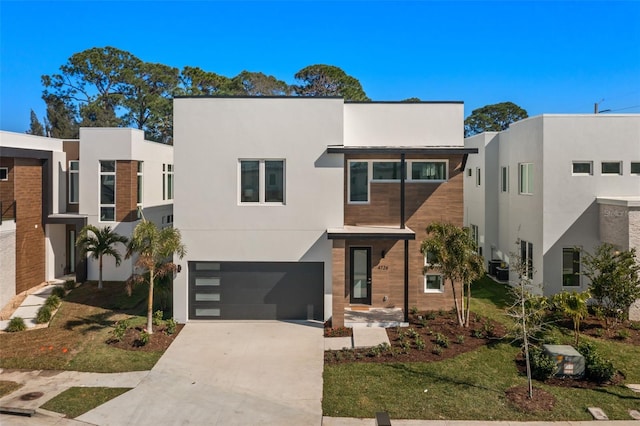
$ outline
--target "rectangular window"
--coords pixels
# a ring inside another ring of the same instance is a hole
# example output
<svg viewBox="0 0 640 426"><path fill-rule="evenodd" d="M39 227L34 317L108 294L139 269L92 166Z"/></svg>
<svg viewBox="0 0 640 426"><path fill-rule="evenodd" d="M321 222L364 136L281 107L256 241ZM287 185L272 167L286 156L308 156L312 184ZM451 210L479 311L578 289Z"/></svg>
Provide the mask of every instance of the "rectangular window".
<svg viewBox="0 0 640 426"><path fill-rule="evenodd" d="M508 192L508 167L504 166L502 167L501 168L501 192Z"/></svg>
<svg viewBox="0 0 640 426"><path fill-rule="evenodd" d="M413 161L411 164L411 180L428 181L443 181L447 180L447 165L446 161Z"/></svg>
<svg viewBox="0 0 640 426"><path fill-rule="evenodd" d="M172 164L167 164L167 199L171 201L174 197L174 168Z"/></svg>
<svg viewBox="0 0 640 426"><path fill-rule="evenodd" d="M436 292L443 292L443 277L441 274L437 274L427 273L425 276L425 282L424 291L425 293Z"/></svg>
<svg viewBox="0 0 640 426"><path fill-rule="evenodd" d="M372 180L401 180L401 162L395 162L387 161L385 162L373 162L373 175Z"/></svg>
<svg viewBox="0 0 640 426"><path fill-rule="evenodd" d="M138 160L137 167L137 219L142 219L143 199L143 162Z"/></svg>
<svg viewBox="0 0 640 426"><path fill-rule="evenodd" d="M100 192L99 196L100 204L100 221L105 222L111 222L115 221L115 208L116 200L115 196L116 186L116 163L113 159L109 161L100 161Z"/></svg>
<svg viewBox="0 0 640 426"><path fill-rule="evenodd" d="M473 172L472 168L469 168L467 172L467 176L470 177L472 176Z"/></svg>
<svg viewBox="0 0 640 426"><path fill-rule="evenodd" d="M78 204L79 200L79 161L75 160L70 160L68 167L69 183L68 196L68 200L69 204Z"/></svg>
<svg viewBox="0 0 640 426"><path fill-rule="evenodd" d="M6 167L0 167L0 181L7 181L8 179L8 168Z"/></svg>
<svg viewBox="0 0 640 426"><path fill-rule="evenodd" d="M621 172L622 168L621 166L621 162L602 162L601 165L601 173L604 175L619 175L623 174Z"/></svg>
<svg viewBox="0 0 640 426"><path fill-rule="evenodd" d="M593 171L592 167L593 163L589 161L574 161L572 164L572 175L592 175Z"/></svg>
<svg viewBox="0 0 640 426"><path fill-rule="evenodd" d="M520 243L520 260L526 268L526 278L533 279L533 244L527 241L521 240Z"/></svg>
<svg viewBox="0 0 640 426"><path fill-rule="evenodd" d="M533 163L520 163L519 166L519 193L529 195L533 194Z"/></svg>
<svg viewBox="0 0 640 426"><path fill-rule="evenodd" d="M640 162L631 162L631 174L635 174L640 175Z"/></svg>
<svg viewBox="0 0 640 426"><path fill-rule="evenodd" d="M566 287L576 287L580 286L580 250L573 248L563 248L562 257L562 285Z"/></svg>
<svg viewBox="0 0 640 426"><path fill-rule="evenodd" d="M284 204L285 200L285 164L284 160L240 160L240 203L275 203Z"/></svg>
<svg viewBox="0 0 640 426"><path fill-rule="evenodd" d="M166 164L163 164L162 167L162 194L163 200L166 200Z"/></svg>
<svg viewBox="0 0 640 426"><path fill-rule="evenodd" d="M349 202L369 202L369 189L368 166L368 162L362 162L354 161L349 163Z"/></svg>
<svg viewBox="0 0 640 426"><path fill-rule="evenodd" d="M481 184L481 170L480 168L476 168L476 186L480 186Z"/></svg>
<svg viewBox="0 0 640 426"><path fill-rule="evenodd" d="M478 252L480 248L479 243L479 229L477 225L475 225L471 224L469 229L471 238L474 241L476 249Z"/></svg>

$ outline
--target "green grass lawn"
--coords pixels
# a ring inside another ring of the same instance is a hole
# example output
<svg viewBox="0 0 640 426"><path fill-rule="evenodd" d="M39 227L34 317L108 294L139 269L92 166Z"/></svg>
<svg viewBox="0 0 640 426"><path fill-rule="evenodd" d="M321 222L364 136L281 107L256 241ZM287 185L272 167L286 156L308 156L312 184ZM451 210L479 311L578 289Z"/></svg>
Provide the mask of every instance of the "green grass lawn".
<svg viewBox="0 0 640 426"><path fill-rule="evenodd" d="M556 404L554 410L533 414L524 413L512 406L505 397L505 391L513 386L526 384L526 378L517 371L514 360L520 349L506 342L483 348L450 359L429 363L360 363L324 365L323 413L328 416L361 417L370 418L378 411L388 411L392 419L412 419L548 421L592 420L586 408L590 406L601 407L612 420L630 420L628 409L640 409L640 395L623 386L600 387L592 390L549 386L539 382L533 384L556 396ZM471 309L478 314L506 323L508 319L503 310L509 305L508 288L486 278L473 285ZM601 354L612 359L616 367L626 375L626 383L640 383L640 347L617 342L596 340L596 347ZM572 332L556 329L552 332L561 343L572 343Z"/></svg>
<svg viewBox="0 0 640 426"><path fill-rule="evenodd" d="M98 290L95 283L86 283L78 287L65 297L60 308L50 323L49 327L15 333L5 333L0 335L0 368L67 370L94 372L115 372L149 370L162 355L161 351L152 352L130 351L113 347L105 343L110 337L115 323L119 320L134 317L133 321L143 322L146 314L145 300L147 293L146 285L137 286L131 296L126 295L123 282L104 282L104 290Z"/></svg>
<svg viewBox="0 0 640 426"><path fill-rule="evenodd" d="M4 380L0 380L0 397L7 395L22 387L22 385L18 383L11 381Z"/></svg>
<svg viewBox="0 0 640 426"><path fill-rule="evenodd" d="M53 398L43 405L41 408L52 411L64 414L69 418L74 418L79 416L130 390L130 388L116 388L94 387L72 387Z"/></svg>

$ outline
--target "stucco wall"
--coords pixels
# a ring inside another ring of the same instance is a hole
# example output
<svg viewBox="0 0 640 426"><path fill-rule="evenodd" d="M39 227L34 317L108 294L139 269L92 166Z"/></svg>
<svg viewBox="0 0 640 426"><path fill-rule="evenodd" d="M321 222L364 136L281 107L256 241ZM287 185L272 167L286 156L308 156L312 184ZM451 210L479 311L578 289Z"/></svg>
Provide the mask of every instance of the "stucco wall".
<svg viewBox="0 0 640 426"><path fill-rule="evenodd" d="M0 309L5 306L16 293L16 230L14 221L5 221L0 227Z"/></svg>

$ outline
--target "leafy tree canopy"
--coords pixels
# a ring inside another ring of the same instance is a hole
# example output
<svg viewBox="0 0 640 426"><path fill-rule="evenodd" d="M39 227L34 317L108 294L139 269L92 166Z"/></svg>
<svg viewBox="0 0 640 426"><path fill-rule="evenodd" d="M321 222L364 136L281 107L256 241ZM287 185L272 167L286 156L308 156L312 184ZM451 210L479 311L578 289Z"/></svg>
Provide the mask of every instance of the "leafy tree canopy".
<svg viewBox="0 0 640 426"><path fill-rule="evenodd" d="M499 131L506 130L510 124L528 117L528 112L512 102L504 102L496 104L489 105L473 110L471 115L466 118L464 122L465 136L466 137L481 133L487 131Z"/></svg>
<svg viewBox="0 0 640 426"><path fill-rule="evenodd" d="M40 136L45 136L45 130L42 124L38 119L36 114L32 109L30 113L30 128L26 133L33 135Z"/></svg>
<svg viewBox="0 0 640 426"><path fill-rule="evenodd" d="M294 85L294 92L301 96L312 96L316 97L333 96L342 96L345 100L356 101L370 101L363 89L359 81L355 78L345 73L341 68L329 65L318 64L305 67L296 73L294 77L302 83L299 85Z"/></svg>

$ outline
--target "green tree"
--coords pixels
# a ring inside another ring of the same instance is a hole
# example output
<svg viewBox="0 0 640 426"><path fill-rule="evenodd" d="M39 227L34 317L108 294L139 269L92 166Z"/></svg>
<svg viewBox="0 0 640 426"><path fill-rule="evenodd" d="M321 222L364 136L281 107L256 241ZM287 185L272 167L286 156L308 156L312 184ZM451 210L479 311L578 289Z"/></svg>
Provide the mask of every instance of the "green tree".
<svg viewBox="0 0 640 426"><path fill-rule="evenodd" d="M294 85L293 89L296 94L300 96L325 97L334 96L338 96L350 101L370 101L360 83L357 79L347 74L341 69L335 66L329 65L318 64L308 66L297 72L294 77L302 83L299 85Z"/></svg>
<svg viewBox="0 0 640 426"><path fill-rule="evenodd" d="M233 93L230 87L233 85L230 78L211 72L205 71L197 67L185 66L180 74L180 79L182 87L181 94L185 95L194 96L232 95L238 93Z"/></svg>
<svg viewBox="0 0 640 426"><path fill-rule="evenodd" d="M245 70L240 73L231 79L232 92L249 96L286 96L291 94L292 89L288 84L270 75L266 75L261 72L250 72Z"/></svg>
<svg viewBox="0 0 640 426"><path fill-rule="evenodd" d="M466 137L487 131L499 131L506 130L510 124L528 117L527 111L512 102L504 102L496 104L487 105L477 109L473 110L471 115L466 118L464 122L465 136Z"/></svg>
<svg viewBox="0 0 640 426"><path fill-rule="evenodd" d="M589 290L595 300L604 310L607 317L618 319L624 319L628 317L628 311L630 307L640 296L640 265L637 260L635 247L629 250L618 250L613 244L605 243L596 248L595 254L585 253L583 263L584 275L590 279Z"/></svg>
<svg viewBox="0 0 640 426"><path fill-rule="evenodd" d="M469 304L471 296L471 283L481 277L484 273L484 260L477 252L477 248L474 241L471 237L468 228L458 227L449 223L433 222L426 229L428 236L421 244L421 252L427 259L428 264L424 269L425 274L432 269L440 272L445 280L450 280L459 326L469 327ZM462 283L462 287L458 291L456 283ZM466 290L466 308L465 310L464 286Z"/></svg>
<svg viewBox="0 0 640 426"><path fill-rule="evenodd" d="M147 321L147 330L148 334L153 334L153 313L154 285L158 279L175 271L176 266L170 259L175 255L182 259L186 253L186 249L181 240L181 235L178 229L171 227L160 229L155 224L144 219L134 228L127 250L127 259L137 253L136 267L140 272L129 279L129 289L134 283L149 282Z"/></svg>
<svg viewBox="0 0 640 426"><path fill-rule="evenodd" d="M552 301L555 307L566 317L570 318L573 323L575 341L575 345L578 345L580 332L580 323L588 314L588 306L587 302L591 296L589 292L585 292L579 293L575 291L570 292L564 291L555 295L554 294Z"/></svg>
<svg viewBox="0 0 640 426"><path fill-rule="evenodd" d="M416 103L421 102L421 99L417 97L412 97L405 99L400 102L409 103Z"/></svg>
<svg viewBox="0 0 640 426"><path fill-rule="evenodd" d="M39 121L37 116L35 112L31 108L30 115L30 128L26 133L33 135L40 136L45 136L45 130L41 122Z"/></svg>
<svg viewBox="0 0 640 426"><path fill-rule="evenodd" d="M45 126L47 135L54 138L65 139L74 139L79 137L79 125L75 118L74 106L69 102L54 95L50 94L43 97L47 107L46 112Z"/></svg>
<svg viewBox="0 0 640 426"><path fill-rule="evenodd" d="M81 229L75 244L81 248L82 255L90 254L90 257L99 261L99 275L98 288L103 289L103 256L107 255L114 257L116 266L120 266L122 259L121 253L114 247L117 243L127 244L128 240L127 238L112 231L110 227L99 228L93 225L87 225Z"/></svg>

